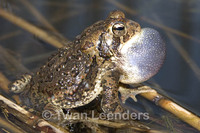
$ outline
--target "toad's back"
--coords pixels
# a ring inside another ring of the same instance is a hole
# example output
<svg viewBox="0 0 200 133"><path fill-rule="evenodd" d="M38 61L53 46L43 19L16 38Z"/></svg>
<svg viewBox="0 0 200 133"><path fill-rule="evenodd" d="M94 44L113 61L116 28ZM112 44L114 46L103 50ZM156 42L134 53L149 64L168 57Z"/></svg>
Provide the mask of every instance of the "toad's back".
<svg viewBox="0 0 200 133"><path fill-rule="evenodd" d="M89 57L85 53L81 52L79 44L72 47L66 47L61 49L54 55L50 58L48 62L44 66L40 68L39 72L34 76L28 86L28 90L25 95L28 95L30 104L36 108L41 109L41 104L47 104L49 100L53 102L53 104L61 107L68 108L79 106L83 104L86 99L89 99L93 93L94 85L96 76L98 72L98 68L95 57Z"/></svg>
<svg viewBox="0 0 200 133"><path fill-rule="evenodd" d="M31 80L31 82L27 85L26 90L22 95L26 99L23 99L26 105L32 106L37 110L41 110L47 104L50 102L54 105L63 108L72 108L81 106L86 104L90 102L100 94L101 90L94 89L95 85L98 81L97 75L99 68L103 63L103 58L99 56L98 49L97 51L98 43L102 41L99 38L103 31L106 24L105 21L98 21L91 26L85 29L76 39L76 40L68 44L64 47L58 50L55 54L51 56L46 64L42 67L40 69L37 73Z"/></svg>

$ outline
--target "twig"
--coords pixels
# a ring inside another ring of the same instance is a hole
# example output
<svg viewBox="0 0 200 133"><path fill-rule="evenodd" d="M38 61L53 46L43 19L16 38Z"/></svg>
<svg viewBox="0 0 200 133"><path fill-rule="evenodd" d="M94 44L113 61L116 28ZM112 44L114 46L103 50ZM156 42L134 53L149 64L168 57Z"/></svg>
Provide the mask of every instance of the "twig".
<svg viewBox="0 0 200 133"><path fill-rule="evenodd" d="M40 118L39 117L32 114L19 106L11 101L7 99L1 95L0 96L0 107L7 111L7 113L11 113L13 115L18 119L25 123L29 126L37 130L50 133L67 133L69 132L65 130L60 127L57 127L57 126L50 123Z"/></svg>
<svg viewBox="0 0 200 133"><path fill-rule="evenodd" d="M10 81L3 75L4 74L0 72L0 87L4 92L8 94L9 92L9 87L8 87L10 83ZM15 103L20 104L21 103L18 95L13 95L12 98L17 102Z"/></svg>
<svg viewBox="0 0 200 133"><path fill-rule="evenodd" d="M121 122L114 122L106 120L96 119L98 118L94 119L96 118L89 118L85 119L80 119L80 121L85 122L94 123L100 125L106 126L108 127L121 129L119 128L128 128L133 129L137 131L141 131L145 132L150 131L150 128L142 124L140 124L136 121L132 121L134 122L130 124L131 123ZM135 125L132 125L133 124Z"/></svg>
<svg viewBox="0 0 200 133"><path fill-rule="evenodd" d="M51 7L50 6L62 8L62 7L66 8L70 8L69 7L74 9L77 8L75 9L79 9L83 8L81 9L85 8L85 5L79 2L73 3L76 1L68 1L70 2L66 1L62 2L58 1L40 1L36 3L38 4L42 5L41 4L45 6L46 4L47 7Z"/></svg>
<svg viewBox="0 0 200 133"><path fill-rule="evenodd" d="M31 13L43 24L51 30L56 33L61 37L64 38L52 25L52 24L49 23L49 21L47 21L35 7L31 4L30 4L28 0L18 0L21 1L22 5L23 3L27 9L30 10ZM65 39L65 41L69 41L67 40Z"/></svg>
<svg viewBox="0 0 200 133"><path fill-rule="evenodd" d="M200 79L200 69L193 59L191 58L190 57L188 53L181 45L176 39L173 35L168 32L166 32L167 35L170 39L172 43L175 48L180 54L186 62L190 67L195 74L198 79L199 81Z"/></svg>
<svg viewBox="0 0 200 133"><path fill-rule="evenodd" d="M172 44L179 53L183 58L185 61L193 71L198 79L199 81L200 79L200 69L195 61L190 57L188 53L181 45L177 40L170 32L166 32L166 33L170 40L171 40ZM162 21L154 15L155 16L155 20L156 20L161 23Z"/></svg>
<svg viewBox="0 0 200 133"><path fill-rule="evenodd" d="M2 118L0 118L0 127L7 131L7 132L20 133L25 133L25 131L24 131L15 125L11 123L10 123Z"/></svg>
<svg viewBox="0 0 200 133"><path fill-rule="evenodd" d="M76 15L80 15L80 13L84 13L84 10L80 9L79 11L73 11L67 14L57 15L57 16L52 18L51 21L51 22L55 24L56 23L60 22L60 21L71 17L75 17Z"/></svg>
<svg viewBox="0 0 200 133"><path fill-rule="evenodd" d="M12 68L16 69L16 67L18 71L19 70L21 72L29 72L29 70L24 66L20 63L18 63L20 62L13 57L13 56L8 53L6 49L1 46L0 47L0 54L1 52L0 60L5 62L3 63L6 64Z"/></svg>
<svg viewBox="0 0 200 133"><path fill-rule="evenodd" d="M166 98L165 98L160 94L155 91L153 92L141 93L140 95L149 100L154 102L161 107L170 112L185 122L197 129L200 130L200 118L194 114L187 110L170 100ZM144 88L147 89L151 89L151 88L147 86L143 86L141 87L139 88L142 89Z"/></svg>
<svg viewBox="0 0 200 133"><path fill-rule="evenodd" d="M18 70L18 72L21 71L19 72L27 73L30 71L22 64L11 55L7 52L7 50L0 46L0 54L1 52L0 61L3 62L8 66L10 66L10 67ZM10 81L3 75L4 74L0 72L0 88L2 88L2 90L8 94L9 93L9 89L8 87L10 83ZM19 96L17 95L13 95L12 97L18 104L20 103Z"/></svg>
<svg viewBox="0 0 200 133"><path fill-rule="evenodd" d="M2 88L7 94L9 91L8 85L10 84L10 82L0 71L0 88Z"/></svg>
<svg viewBox="0 0 200 133"><path fill-rule="evenodd" d="M37 61L40 61L46 59L51 55L56 52L54 51L46 53L36 55L34 56L28 57L23 59L23 64L25 64L25 65L29 63L33 63Z"/></svg>
<svg viewBox="0 0 200 133"><path fill-rule="evenodd" d="M66 121L73 121L77 122L75 121L86 123L86 124L89 123L96 125L96 124L99 125L107 127L119 129L122 128L126 128L133 129L137 131L141 131L145 132L146 131L150 131L151 129L147 126L137 121L132 120L126 121L122 120L116 121L112 121L105 119L106 120L102 119L101 119L98 117L94 118L96 117L87 117L83 118L85 117L78 118L75 114L73 117L73 113L72 113L70 117L65 117L67 118ZM76 113L76 114L79 112L73 112Z"/></svg>
<svg viewBox="0 0 200 133"><path fill-rule="evenodd" d="M17 0L19 1L23 4L24 4L25 7L29 10L30 10L31 13L42 23L51 30L58 33L58 31L44 18L33 5L28 2L30 1L24 0Z"/></svg>
<svg viewBox="0 0 200 133"><path fill-rule="evenodd" d="M62 47L64 44L64 42L61 42L54 36L49 35L48 33L33 25L29 23L21 18L14 15L6 11L1 8L0 9L0 16L1 16L6 19L22 28L37 36L50 44L58 48Z"/></svg>
<svg viewBox="0 0 200 133"><path fill-rule="evenodd" d="M10 33L2 35L1 37L0 35L0 41L8 39L14 36L16 36L22 33L21 32L20 30L16 30L18 31L14 31Z"/></svg>

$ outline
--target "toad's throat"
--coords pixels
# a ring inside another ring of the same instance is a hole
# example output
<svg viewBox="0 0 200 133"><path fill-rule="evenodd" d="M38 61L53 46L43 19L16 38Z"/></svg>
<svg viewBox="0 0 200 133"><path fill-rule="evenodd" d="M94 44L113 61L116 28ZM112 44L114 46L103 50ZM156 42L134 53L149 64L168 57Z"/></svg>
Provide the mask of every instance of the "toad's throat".
<svg viewBox="0 0 200 133"><path fill-rule="evenodd" d="M124 64L118 67L121 67L124 73L120 78L120 81L123 83L131 84L135 83L139 83L147 80L153 76L158 72L162 65L164 61L165 57L165 45L159 33L155 30L148 28L143 28L140 33L134 36L121 47L120 52L122 56L122 63Z"/></svg>

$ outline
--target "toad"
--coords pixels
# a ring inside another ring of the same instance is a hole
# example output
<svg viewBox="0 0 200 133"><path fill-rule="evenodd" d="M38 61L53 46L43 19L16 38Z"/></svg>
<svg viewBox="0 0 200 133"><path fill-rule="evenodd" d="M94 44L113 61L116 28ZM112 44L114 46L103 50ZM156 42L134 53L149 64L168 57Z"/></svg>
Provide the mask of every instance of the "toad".
<svg viewBox="0 0 200 133"><path fill-rule="evenodd" d="M144 82L156 74L162 65L165 57L165 45L160 35L156 30L149 28L141 28L137 22L126 18L123 12L116 10L111 12L106 19L97 22L87 28L72 42L61 48L49 58L45 65L44 65L33 75L24 75L23 78L14 82L11 88L12 92L20 92L22 101L28 106L32 107L38 111L43 111L48 106L61 109L71 109L87 105L100 95L101 95L101 107L104 113L109 113L122 112L125 110L121 105L118 95L120 83L127 84L134 84ZM141 93L145 91L140 90Z"/></svg>

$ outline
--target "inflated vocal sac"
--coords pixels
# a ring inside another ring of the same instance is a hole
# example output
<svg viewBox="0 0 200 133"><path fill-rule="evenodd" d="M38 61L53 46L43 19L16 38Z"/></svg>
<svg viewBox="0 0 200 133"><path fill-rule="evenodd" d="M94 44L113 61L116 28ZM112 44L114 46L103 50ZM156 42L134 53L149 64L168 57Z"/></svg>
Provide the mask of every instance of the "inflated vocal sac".
<svg viewBox="0 0 200 133"><path fill-rule="evenodd" d="M160 35L156 30L149 28L143 28L140 33L134 36L125 44L127 46L123 46L121 50L122 57L122 61L123 65L121 67L123 71L123 75L121 75L120 80L120 82L129 84L140 83L147 80L153 76L158 72L162 65L164 61L166 53L166 49L165 44Z"/></svg>

